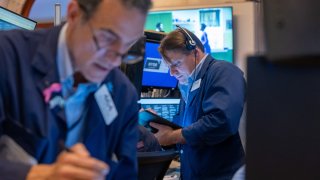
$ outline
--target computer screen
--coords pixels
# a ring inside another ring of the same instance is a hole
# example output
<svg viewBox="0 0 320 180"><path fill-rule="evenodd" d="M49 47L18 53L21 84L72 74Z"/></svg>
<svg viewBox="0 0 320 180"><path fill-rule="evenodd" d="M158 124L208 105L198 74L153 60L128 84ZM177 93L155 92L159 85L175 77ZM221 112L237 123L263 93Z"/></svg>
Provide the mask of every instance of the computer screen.
<svg viewBox="0 0 320 180"><path fill-rule="evenodd" d="M142 81L142 86L146 87L165 88L175 88L177 84L177 79L170 75L169 68L165 63L160 54L158 51L158 48L160 44L159 42L152 42L147 40L145 48L145 54L143 70Z"/></svg>
<svg viewBox="0 0 320 180"><path fill-rule="evenodd" d="M34 21L30 19L24 17L11 11L6 9L2 7L0 7L0 30L4 30L21 29L34 30L35 28L37 23Z"/></svg>
<svg viewBox="0 0 320 180"><path fill-rule="evenodd" d="M141 104L141 108L146 109L150 108L154 110L157 114L158 115L170 121L172 121L174 116L179 112L179 109L180 99L176 98L143 98L139 100L138 103Z"/></svg>
<svg viewBox="0 0 320 180"><path fill-rule="evenodd" d="M205 47L206 53L210 54L215 58L219 60L225 60L233 63L233 42L232 7L214 7L210 8L202 8L181 10L159 11L150 12L148 15L145 30L154 30L162 32L168 33L176 29L176 25L186 28L197 35L197 37L201 40Z"/></svg>

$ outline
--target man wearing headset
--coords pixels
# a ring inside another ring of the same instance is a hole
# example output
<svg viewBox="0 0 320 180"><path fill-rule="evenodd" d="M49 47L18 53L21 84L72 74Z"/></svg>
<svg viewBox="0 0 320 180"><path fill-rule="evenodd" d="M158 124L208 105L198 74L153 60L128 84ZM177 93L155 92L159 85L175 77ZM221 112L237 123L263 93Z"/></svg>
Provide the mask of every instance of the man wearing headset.
<svg viewBox="0 0 320 180"><path fill-rule="evenodd" d="M184 28L178 27L178 29L168 34L162 41L160 45L159 50L164 59L169 66L171 75L175 77L179 80L179 86L182 97L179 116L173 121L183 127L182 129L174 130L167 126L153 123L150 125L160 130L155 134L161 145L181 144L181 171L182 179L212 179L217 180L231 179L236 170L239 169L244 162L244 151L239 137L238 128L245 100L245 82L242 71L234 65L228 62L215 60L209 55L204 53L203 45L199 39L192 33Z"/></svg>

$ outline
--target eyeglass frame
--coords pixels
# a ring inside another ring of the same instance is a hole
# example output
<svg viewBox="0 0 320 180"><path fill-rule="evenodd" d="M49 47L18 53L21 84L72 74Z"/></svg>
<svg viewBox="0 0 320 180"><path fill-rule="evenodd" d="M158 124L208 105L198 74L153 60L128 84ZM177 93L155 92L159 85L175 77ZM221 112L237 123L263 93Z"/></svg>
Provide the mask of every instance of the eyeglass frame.
<svg viewBox="0 0 320 180"><path fill-rule="evenodd" d="M167 65L169 69L174 68L180 68L184 62L185 60L184 58L183 60L181 59L175 61L177 62L173 63L169 62L169 61L164 59L165 64ZM194 52L196 51L194 50L192 50L191 52L187 54L183 53L181 53L185 56L186 56L190 55L193 51ZM195 57L197 55L194 53Z"/></svg>
<svg viewBox="0 0 320 180"><path fill-rule="evenodd" d="M93 41L96 47L97 51L99 51L102 49L106 49L106 55L110 58L111 55L111 59L115 59L119 57L120 57L122 62L128 64L134 64L144 59L143 58L141 55L136 55L132 53L128 53L130 49L140 38L139 38L130 45L130 47L127 52L123 54L113 50L108 49L109 44L104 47L100 47L98 40L98 39L90 22L88 22L88 24L90 31L91 32ZM129 58L127 58L131 56L132 58L132 56L137 57L133 60Z"/></svg>

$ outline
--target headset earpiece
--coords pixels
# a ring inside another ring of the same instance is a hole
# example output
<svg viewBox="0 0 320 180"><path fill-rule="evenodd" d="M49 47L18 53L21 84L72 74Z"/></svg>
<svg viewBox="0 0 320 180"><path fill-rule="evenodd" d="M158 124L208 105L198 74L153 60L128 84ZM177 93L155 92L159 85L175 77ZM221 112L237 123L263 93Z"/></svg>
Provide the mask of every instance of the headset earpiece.
<svg viewBox="0 0 320 180"><path fill-rule="evenodd" d="M196 43L190 35L185 29L178 25L176 25L176 26L185 37L186 39L185 43L186 45L186 49L192 51L190 50L194 50L196 47Z"/></svg>

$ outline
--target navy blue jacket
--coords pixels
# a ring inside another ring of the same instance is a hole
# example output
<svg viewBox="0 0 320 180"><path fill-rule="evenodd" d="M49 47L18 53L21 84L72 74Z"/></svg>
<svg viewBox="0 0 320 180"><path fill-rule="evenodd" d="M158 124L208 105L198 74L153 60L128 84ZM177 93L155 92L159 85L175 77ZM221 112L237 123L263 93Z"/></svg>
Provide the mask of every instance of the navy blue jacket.
<svg viewBox="0 0 320 180"><path fill-rule="evenodd" d="M187 104L181 99L180 115L176 122L181 125L185 124L182 133L187 143L182 146L181 155L181 171L183 179L191 180L196 179L209 179L220 180L231 179L236 170L244 163L244 152L238 131L240 118L243 110L245 99L245 82L242 71L233 64L223 61L217 61L208 55L194 81L201 79L201 83L199 88L191 92L188 96Z"/></svg>
<svg viewBox="0 0 320 180"><path fill-rule="evenodd" d="M62 149L58 142L64 142L66 137L66 122L64 110L57 108L51 110L44 100L42 91L54 82L59 82L59 77L56 64L57 47L59 34L61 27L34 32L28 31L0 32L0 137L6 135L10 137L30 155L34 157L38 163L53 163ZM103 82L102 85L107 84L113 86L110 92L118 112L117 118L109 125L105 124L103 117L95 100L93 93L87 98L87 105L89 109L85 119L85 127L83 137L83 142L92 156L108 163L111 167L111 172L106 179L137 179L137 173L136 146L138 138L137 120L138 114L137 95L133 87L129 81L118 69L113 69ZM24 179L31 166L26 164L4 160L0 160L0 175L1 179L8 177L15 179ZM116 155L118 161L112 160L112 155Z"/></svg>

